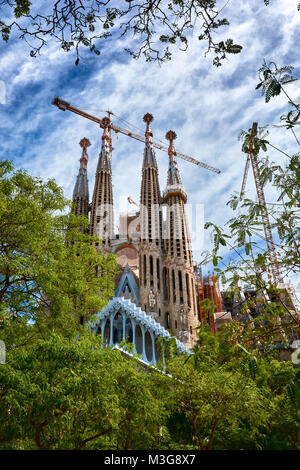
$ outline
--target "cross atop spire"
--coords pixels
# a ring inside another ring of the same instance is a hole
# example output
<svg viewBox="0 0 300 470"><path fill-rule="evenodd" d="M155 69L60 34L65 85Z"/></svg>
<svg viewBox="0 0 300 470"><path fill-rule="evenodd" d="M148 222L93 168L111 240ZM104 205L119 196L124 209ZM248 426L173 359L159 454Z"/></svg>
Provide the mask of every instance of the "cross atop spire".
<svg viewBox="0 0 300 470"><path fill-rule="evenodd" d="M104 117L102 120L103 130L102 141L102 145L101 150L99 156L97 171L106 170L111 171L112 146L111 131L110 133L111 123L109 117Z"/></svg>
<svg viewBox="0 0 300 470"><path fill-rule="evenodd" d="M146 132L145 130L146 143L145 147L144 154L143 168L147 168L150 167L158 169L157 168L157 166L155 154L153 147L153 143L152 139L153 135L150 124L154 119L152 114L148 113L144 115L143 119L146 124Z"/></svg>
<svg viewBox="0 0 300 470"><path fill-rule="evenodd" d="M174 145L174 140L175 140L177 136L175 132L171 130L166 133L166 139L169 140L169 147L168 151L169 159L169 165L168 174L167 185L180 185L182 184L176 160L176 153Z"/></svg>

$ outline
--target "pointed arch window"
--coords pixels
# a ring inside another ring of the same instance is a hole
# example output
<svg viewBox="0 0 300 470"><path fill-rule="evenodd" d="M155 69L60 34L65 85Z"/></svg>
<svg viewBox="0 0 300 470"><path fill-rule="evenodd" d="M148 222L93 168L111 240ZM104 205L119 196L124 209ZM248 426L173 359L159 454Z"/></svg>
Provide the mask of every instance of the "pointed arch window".
<svg viewBox="0 0 300 470"><path fill-rule="evenodd" d="M153 257L154 256L150 255L149 260L150 268L149 266L150 272L150 287L153 287L154 283L153 278Z"/></svg>
<svg viewBox="0 0 300 470"><path fill-rule="evenodd" d="M160 290L160 262L158 257L157 259L156 268L157 284L157 289Z"/></svg>
<svg viewBox="0 0 300 470"><path fill-rule="evenodd" d="M188 306L191 307L190 291L189 278L188 274L186 272L186 282L187 296Z"/></svg>
<svg viewBox="0 0 300 470"><path fill-rule="evenodd" d="M163 284L164 300L167 301L169 300L169 272L168 268L164 267L163 272Z"/></svg>
<svg viewBox="0 0 300 470"><path fill-rule="evenodd" d="M180 297L180 302L182 305L183 301L183 288L182 277L182 273L180 269L178 272L179 291Z"/></svg>
<svg viewBox="0 0 300 470"><path fill-rule="evenodd" d="M175 276L175 272L173 268L172 273L172 281L173 297L173 303L176 303L176 289Z"/></svg>
<svg viewBox="0 0 300 470"><path fill-rule="evenodd" d="M146 275L147 271L147 267L146 256L144 253L143 258L143 273L144 283L144 287L146 287L147 281L147 277Z"/></svg>

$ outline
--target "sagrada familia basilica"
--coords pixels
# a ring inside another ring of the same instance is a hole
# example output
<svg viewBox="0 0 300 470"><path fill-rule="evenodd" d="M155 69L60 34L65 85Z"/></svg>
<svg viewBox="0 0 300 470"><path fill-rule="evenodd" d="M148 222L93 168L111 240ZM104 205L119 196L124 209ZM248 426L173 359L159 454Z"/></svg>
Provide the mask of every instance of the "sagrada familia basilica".
<svg viewBox="0 0 300 470"><path fill-rule="evenodd" d="M174 143L176 132L170 131L165 135L169 142L169 163L166 188L161 192L158 176L158 168L152 138L151 124L153 117L148 113L143 118L146 126L140 195L140 207L136 212L120 217L119 233L114 233L114 217L112 171L112 148L110 126L110 120L107 116L102 120L103 128L102 145L97 165L93 195L90 204L87 173L88 154L87 149L91 142L84 137L80 142L82 152L79 171L73 193L73 210L75 214L89 216L90 234L95 235L99 238L98 249L116 254L120 272L116 279L115 296L100 315L97 327L108 345L118 344L124 338L134 343L143 360L149 363L155 363L157 358L155 343L157 337L169 337L171 331L176 339L178 350L187 350L195 344L197 337L196 327L199 326L200 318L197 306L194 265L189 232L185 209L187 195L182 183L176 160L176 154Z"/></svg>
<svg viewBox="0 0 300 470"><path fill-rule="evenodd" d="M175 339L178 351L189 352L197 340L197 327L208 322L211 333L215 333L221 324L229 321L233 318L244 321L239 309L246 298L255 300L257 293L254 288L245 288L239 285L238 276L235 290L232 295L221 292L215 274L202 277L194 265L186 213L187 194L183 186L177 164L174 143L177 135L172 131L167 132L166 138L169 142L168 148L157 144L153 139L151 128L153 117L149 112L143 117L146 127L144 138L112 124L109 117L100 120L55 97L53 104L63 111L67 109L86 118L99 123L103 131L101 151L99 155L91 203L89 197L87 171L89 139L83 138L80 142L82 149L79 171L73 193L73 210L75 214L89 216L89 232L100 241L96 243L97 249L110 253L115 253L120 270L115 280L115 294L106 307L98 316L98 321L94 326L96 334L101 334L106 345L117 347L127 342L131 344L144 362L150 364L155 364L162 353L157 350L157 345L165 342L156 340L163 337L167 341L171 336ZM140 204L135 212L120 216L118 234L114 229L114 217L112 171L112 149L111 130L123 133L145 143L142 170L140 197ZM157 164L154 146L168 151L169 161L166 187L162 193L160 189ZM291 310L295 311L292 295L286 284L282 285ZM178 153L181 157L219 173L218 169ZM247 318L257 314L255 303Z"/></svg>

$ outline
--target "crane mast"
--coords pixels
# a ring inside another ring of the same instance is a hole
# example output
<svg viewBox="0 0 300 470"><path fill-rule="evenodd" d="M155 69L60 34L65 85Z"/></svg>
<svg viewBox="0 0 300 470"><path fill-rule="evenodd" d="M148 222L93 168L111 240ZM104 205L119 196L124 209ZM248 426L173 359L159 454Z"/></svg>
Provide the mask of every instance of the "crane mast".
<svg viewBox="0 0 300 470"><path fill-rule="evenodd" d="M85 118L97 123L102 128L104 127L102 123L102 119L98 118L79 109L72 106L68 103L64 101L57 97L55 97L52 103L60 109L64 111L68 110ZM179 152L175 152L177 156L189 162L219 174L221 171L214 167L198 160L190 156L188 156ZM142 142L145 143L146 141L145 137L139 135L128 130L111 123L110 127L114 132L123 134L130 137ZM168 152L168 147L165 146L153 141L153 146L158 149L163 151Z"/></svg>
<svg viewBox="0 0 300 470"><path fill-rule="evenodd" d="M254 138L257 133L257 123L253 123L251 131L251 137L249 143L249 147L244 151L248 154L247 157L240 197L242 199L245 191L245 187L250 163L251 162L254 178L259 205L262 207L261 217L262 216L263 225L267 247L270 262L268 268L270 281L272 279L275 284L282 282L280 270L272 234L271 226L265 199L263 187L260 179L259 166L258 168L257 156L254 150Z"/></svg>

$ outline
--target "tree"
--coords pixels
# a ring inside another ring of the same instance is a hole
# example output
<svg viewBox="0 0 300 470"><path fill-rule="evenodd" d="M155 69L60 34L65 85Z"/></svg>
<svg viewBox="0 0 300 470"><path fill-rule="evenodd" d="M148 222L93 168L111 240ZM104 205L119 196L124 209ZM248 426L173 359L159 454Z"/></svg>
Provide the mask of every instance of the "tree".
<svg viewBox="0 0 300 470"><path fill-rule="evenodd" d="M102 347L99 337L83 330L73 340L51 332L46 340L40 339L26 347L15 348L9 351L6 365L0 368L0 449L38 449L43 450L68 449L72 450L91 449L135 449L152 448L158 442L160 425L164 420L165 413L153 379L135 360L128 360L117 350Z"/></svg>
<svg viewBox="0 0 300 470"><path fill-rule="evenodd" d="M267 353L263 356L258 356L235 343L232 337L226 329L220 330L215 336L202 326L199 332L199 338L191 357L179 357L169 362L166 370L170 377L170 400L166 405L170 411L167 427L169 434L163 445L168 449L234 450L289 449L299 449L300 411L300 368L289 362L280 362L274 359Z"/></svg>
<svg viewBox="0 0 300 470"><path fill-rule="evenodd" d="M17 341L24 342L26 335L30 336L38 330L59 331L66 335L73 337L80 316L84 316L87 321L96 312L100 311L113 293L116 265L114 255L105 255L96 251L92 243L94 238L79 231L80 226L87 224L87 220L70 214L62 215L70 207L63 196L62 191L53 180L43 182L21 170L14 171L11 162L1 161L0 167L0 303L1 339L5 341L8 349ZM19 328L23 333L18 336L17 332ZM97 272L102 272L100 277Z"/></svg>
<svg viewBox="0 0 300 470"><path fill-rule="evenodd" d="M300 411L300 370L290 362L279 362L268 357L259 357L232 343L230 336L225 332L214 335L202 328L199 334L199 340L192 356L170 355L164 374L153 368L147 370L134 358L127 358L117 350L102 347L101 338L81 328L75 337L69 338L56 333L49 333L47 339L37 339L29 344L10 349L6 365L0 368L0 449L67 449L71 450L92 449L128 450L153 449L201 450L223 449L299 449Z"/></svg>
<svg viewBox="0 0 300 470"><path fill-rule="evenodd" d="M220 66L222 60L226 58L227 54L236 54L242 51L242 46L234 43L231 38L220 41L215 41L214 34L218 28L229 25L229 21L225 18L221 18L221 13L226 4L218 8L216 0L207 0L195 1L173 0L164 4L161 0L138 2L127 0L128 5L116 5L110 0L96 0L92 2L85 0L61 0L48 2L47 6L35 8L30 0L1 0L5 14L0 21L0 28L3 40L8 41L12 32L16 31L20 33L20 38L25 40L31 47L30 53L32 57L36 56L47 43L47 39L54 38L58 41L63 50L68 51L75 49L77 54L76 66L79 61L79 48L84 45L99 56L100 52L98 45L99 41L115 35L115 30L119 27L122 37L132 33L137 39L137 47L135 51L127 50L135 59L143 55L147 61L155 60L160 62L171 59L170 46L177 44L185 50L188 46L190 32L198 27L199 39L207 43L207 52L212 51L215 55L213 61L214 65ZM5 16L12 20L5 20Z"/></svg>
<svg viewBox="0 0 300 470"><path fill-rule="evenodd" d="M270 254L263 244L263 217L265 207L250 199L233 195L227 203L234 211L239 209L239 214L231 218L227 223L227 230L208 221L205 228L212 228L214 247L205 260L212 260L216 271L221 277L231 296L236 298L238 315L228 327L240 342L242 337L247 347L257 347L263 351L272 344L286 344L299 329L300 323L293 297L280 288L280 284L274 283L274 279L267 277L270 262ZM258 163L260 181L263 186L270 181L277 193L277 203L269 203L267 208L273 232L281 280L291 273L299 273L299 206L300 176L299 153L290 156L267 140L266 127L259 129L258 134L254 135L251 129L241 132L239 137L242 141L242 151L247 151L251 139L253 141L254 155ZM287 94L285 85L296 80L292 75L292 66L279 68L273 63L267 64L265 61L259 72L259 83L256 88L262 89L267 104L273 96L284 93L288 99L289 112L280 119L285 122L282 126L293 132L296 142L300 144L293 128L299 124L300 109L298 103ZM288 161L281 165L270 162L268 158L260 157L260 151L267 151L270 146L288 157ZM236 256L227 264L219 253L221 246L226 246ZM241 292L242 286L255 290L256 296L243 299Z"/></svg>

